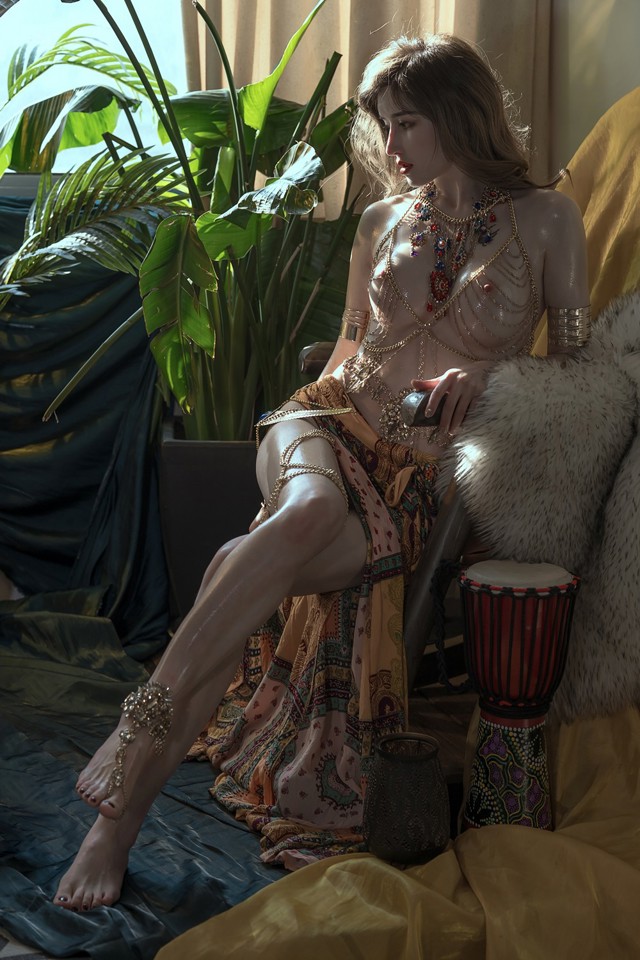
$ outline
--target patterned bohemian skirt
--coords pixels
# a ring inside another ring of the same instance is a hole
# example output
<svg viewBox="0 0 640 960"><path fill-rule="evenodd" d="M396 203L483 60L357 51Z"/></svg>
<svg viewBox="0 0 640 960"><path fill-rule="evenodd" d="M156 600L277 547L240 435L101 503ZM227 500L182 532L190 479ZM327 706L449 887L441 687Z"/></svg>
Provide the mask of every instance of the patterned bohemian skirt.
<svg viewBox="0 0 640 960"><path fill-rule="evenodd" d="M436 510L435 484L438 466L406 446L382 440L353 408L351 414L320 416L318 424L330 434L351 507L361 519L369 546L361 585L339 592L286 599L269 621L247 641L242 663L213 719L188 754L191 759L207 759L220 771L211 792L215 799L262 835L262 860L294 868L324 857L362 850L363 799L372 752L379 737L406 727L407 703L403 641L403 602L408 579L423 550ZM298 391L292 399L313 410L350 407L350 400L339 382L329 376Z"/></svg>

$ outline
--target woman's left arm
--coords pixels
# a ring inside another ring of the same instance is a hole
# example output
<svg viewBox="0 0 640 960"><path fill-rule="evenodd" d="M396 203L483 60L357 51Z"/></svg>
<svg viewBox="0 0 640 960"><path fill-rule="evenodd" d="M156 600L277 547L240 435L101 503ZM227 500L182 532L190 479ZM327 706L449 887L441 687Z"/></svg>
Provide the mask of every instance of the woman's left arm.
<svg viewBox="0 0 640 960"><path fill-rule="evenodd" d="M546 215L541 229L543 246L545 251L543 267L543 298L547 310L548 352L549 357L571 355L576 356L588 339L590 322L588 271L586 241L581 212L573 200L564 194L550 191L545 198Z"/></svg>

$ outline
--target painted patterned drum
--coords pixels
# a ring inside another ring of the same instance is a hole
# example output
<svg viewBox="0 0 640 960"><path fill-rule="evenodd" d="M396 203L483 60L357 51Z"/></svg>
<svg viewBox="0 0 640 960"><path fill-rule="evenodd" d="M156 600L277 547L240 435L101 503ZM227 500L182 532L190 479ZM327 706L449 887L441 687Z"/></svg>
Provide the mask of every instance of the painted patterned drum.
<svg viewBox="0 0 640 960"><path fill-rule="evenodd" d="M558 565L489 560L469 566L458 579L463 607L465 653L469 675L479 695L480 715L477 744L463 818L465 826L474 827L497 823L516 824L552 829L552 821L544 729L545 717L564 670L573 611L580 580Z"/></svg>

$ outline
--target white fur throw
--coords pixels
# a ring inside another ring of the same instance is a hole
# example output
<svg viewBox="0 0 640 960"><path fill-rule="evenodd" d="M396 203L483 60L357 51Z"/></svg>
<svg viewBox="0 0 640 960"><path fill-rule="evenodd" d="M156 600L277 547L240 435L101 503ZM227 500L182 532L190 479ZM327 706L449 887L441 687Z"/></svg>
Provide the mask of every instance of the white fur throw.
<svg viewBox="0 0 640 960"><path fill-rule="evenodd" d="M491 545L494 557L558 564L583 577L576 604L566 672L553 704L556 715L563 720L608 713L640 702L640 443L637 433L640 386L640 292L616 300L599 315L591 342L581 360L560 363L539 358L520 358L500 365L451 451L442 478L443 487L454 474L464 502L478 532Z"/></svg>

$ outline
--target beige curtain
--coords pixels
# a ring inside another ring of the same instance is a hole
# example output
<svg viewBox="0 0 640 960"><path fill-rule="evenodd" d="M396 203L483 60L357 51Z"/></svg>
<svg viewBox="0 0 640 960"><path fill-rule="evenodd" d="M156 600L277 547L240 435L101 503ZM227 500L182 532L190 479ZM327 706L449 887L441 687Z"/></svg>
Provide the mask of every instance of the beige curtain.
<svg viewBox="0 0 640 960"><path fill-rule="evenodd" d="M448 31L481 45L506 86L514 95L522 123L531 127L532 169L535 177L545 181L550 175L548 146L551 0L327 0L303 39L279 85L278 95L301 102L312 92L327 57L336 49L343 56L331 93L330 108L352 96L367 60L385 41L400 33L419 34ZM274 68L291 35L315 5L315 0L200 0L222 36L238 85L262 78ZM189 89L214 89L225 85L218 55L190 0L182 0Z"/></svg>

